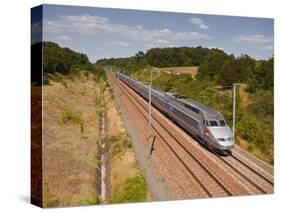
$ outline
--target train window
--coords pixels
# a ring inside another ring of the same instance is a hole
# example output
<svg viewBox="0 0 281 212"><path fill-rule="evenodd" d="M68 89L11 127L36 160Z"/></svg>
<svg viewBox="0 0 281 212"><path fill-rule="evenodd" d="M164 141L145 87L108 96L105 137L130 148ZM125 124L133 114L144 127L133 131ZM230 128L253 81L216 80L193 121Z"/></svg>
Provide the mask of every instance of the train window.
<svg viewBox="0 0 281 212"><path fill-rule="evenodd" d="M193 108L193 111L198 114L199 114L199 110L197 108Z"/></svg>
<svg viewBox="0 0 281 212"><path fill-rule="evenodd" d="M209 122L209 126L218 126L218 122L214 120L210 120Z"/></svg>
<svg viewBox="0 0 281 212"><path fill-rule="evenodd" d="M221 126L226 126L226 124L224 120L219 120L220 127Z"/></svg>
<svg viewBox="0 0 281 212"><path fill-rule="evenodd" d="M198 114L199 114L199 109L193 107L187 104L184 104L185 107L194 112Z"/></svg>

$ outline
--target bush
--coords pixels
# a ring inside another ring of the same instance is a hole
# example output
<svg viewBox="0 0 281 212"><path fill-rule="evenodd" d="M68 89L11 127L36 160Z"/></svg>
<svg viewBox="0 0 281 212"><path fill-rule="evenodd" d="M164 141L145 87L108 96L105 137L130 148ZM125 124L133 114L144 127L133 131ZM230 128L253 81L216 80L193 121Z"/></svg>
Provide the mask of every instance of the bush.
<svg viewBox="0 0 281 212"><path fill-rule="evenodd" d="M49 79L55 82L62 82L64 78L64 75L61 74L57 72L52 73L54 74L47 74L46 76L46 80L50 80Z"/></svg>
<svg viewBox="0 0 281 212"><path fill-rule="evenodd" d="M111 203L115 203L134 202L141 202L146 200L147 196L147 188L145 180L143 176L144 175L138 174L134 176L129 178L128 178L120 189L114 192L110 201Z"/></svg>
<svg viewBox="0 0 281 212"><path fill-rule="evenodd" d="M80 132L83 133L84 131L84 123L82 119L81 119L79 114L71 108L67 107L62 110L60 115L62 123L66 124L68 123L79 124L80 126Z"/></svg>

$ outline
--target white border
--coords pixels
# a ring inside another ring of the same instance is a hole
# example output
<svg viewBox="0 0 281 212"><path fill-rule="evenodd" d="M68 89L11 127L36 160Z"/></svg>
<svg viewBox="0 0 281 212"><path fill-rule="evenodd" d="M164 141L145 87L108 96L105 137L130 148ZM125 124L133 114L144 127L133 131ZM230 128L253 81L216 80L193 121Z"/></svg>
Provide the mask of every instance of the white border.
<svg viewBox="0 0 281 212"><path fill-rule="evenodd" d="M0 17L1 36L0 55L1 53L0 84L1 103L0 110L0 140L1 144L0 151L0 211L22 210L27 211L39 209L29 204L30 150L30 50L30 8L38 5L44 3L91 6L119 8L153 10L195 13L227 15L261 17L275 18L275 108L280 108L280 84L278 83L280 79L280 40L281 36L280 29L281 24L280 7L277 0L257 0L253 1L237 0L145 0L138 1L128 0L50 0L46 1L30 0L26 1L18 0L13 1L3 1L0 8ZM215 199L195 200L162 202L135 204L125 204L119 205L82 207L59 209L61 211L67 210L78 211L91 211L95 210L104 211L122 210L123 211L144 211L149 210L174 211L178 210L191 211L240 211L244 210L259 211L276 211L280 200L280 183L278 183L280 169L278 166L280 163L280 129L280 112L275 109L275 195L222 198Z"/></svg>

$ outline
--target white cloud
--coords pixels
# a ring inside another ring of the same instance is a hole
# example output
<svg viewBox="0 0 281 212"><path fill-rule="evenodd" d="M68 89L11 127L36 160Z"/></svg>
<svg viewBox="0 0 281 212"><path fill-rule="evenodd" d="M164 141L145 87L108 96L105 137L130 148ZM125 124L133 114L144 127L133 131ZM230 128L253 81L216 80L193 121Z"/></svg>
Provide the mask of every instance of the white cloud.
<svg viewBox="0 0 281 212"><path fill-rule="evenodd" d="M269 51L273 51L274 50L274 46L273 45L270 45L263 47L263 49Z"/></svg>
<svg viewBox="0 0 281 212"><path fill-rule="evenodd" d="M173 43L167 40L162 40L161 39L153 41L155 43L162 44L166 45L164 44L171 44Z"/></svg>
<svg viewBox="0 0 281 212"><path fill-rule="evenodd" d="M93 15L87 15L67 16L62 15L58 19L54 20L44 20L44 32L52 34L61 34L64 32L73 32L88 35L117 35L135 40L142 41L166 40L170 42L175 41L205 40L212 39L212 37L208 35L195 32L189 32L185 31L181 32L175 32L171 30L166 28L158 29L147 29L142 26L131 26L111 23L107 18L97 16Z"/></svg>
<svg viewBox="0 0 281 212"><path fill-rule="evenodd" d="M156 39L158 40L154 40L144 44L145 47L149 48L164 47L171 47L175 46L175 42L167 40L161 39Z"/></svg>
<svg viewBox="0 0 281 212"><path fill-rule="evenodd" d="M55 39L58 40L64 41L71 40L71 37L64 35L58 35L60 36L56 36Z"/></svg>
<svg viewBox="0 0 281 212"><path fill-rule="evenodd" d="M273 42L273 37L267 36L260 34L255 34L253 35L242 35L234 37L233 40L236 43L241 43L255 45L261 45L272 44Z"/></svg>
<svg viewBox="0 0 281 212"><path fill-rule="evenodd" d="M126 47L131 46L130 44L122 41L110 41L112 42L108 42L103 45L110 46L122 46Z"/></svg>
<svg viewBox="0 0 281 212"><path fill-rule="evenodd" d="M205 23L204 22L204 21L199 18L193 17L189 19L189 21L190 23L195 25L199 27L200 29L204 29L205 30L209 29L209 26Z"/></svg>

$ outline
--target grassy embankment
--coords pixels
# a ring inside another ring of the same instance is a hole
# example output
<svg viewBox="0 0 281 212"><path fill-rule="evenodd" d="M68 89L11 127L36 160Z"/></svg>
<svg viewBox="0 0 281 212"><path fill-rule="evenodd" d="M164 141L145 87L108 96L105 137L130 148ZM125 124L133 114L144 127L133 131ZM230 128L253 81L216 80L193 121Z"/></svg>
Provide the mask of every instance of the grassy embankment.
<svg viewBox="0 0 281 212"><path fill-rule="evenodd" d="M63 76L59 74L52 75L49 79L50 85L43 85L43 123L44 127L43 134L43 160L44 192L44 206L46 207L95 204L100 202L95 190L95 168L97 163L96 159L98 123L98 117L96 111L97 94L100 88L97 83L88 76L81 73L76 75Z"/></svg>
<svg viewBox="0 0 281 212"><path fill-rule="evenodd" d="M273 95L268 91L261 91L254 93L247 92L247 85L245 84L238 87L237 113L236 138L236 143L244 149L250 152L259 158L273 165L274 158L273 151ZM189 74L179 74L155 71L153 71L153 86L157 87L165 91L171 91L192 98L200 102L208 105L222 112L224 115L230 126L232 126L232 99L205 89L218 86L214 81L206 79L196 80ZM132 76L138 80L147 82L150 81L150 69L147 69L139 71L132 72ZM220 89L221 94L226 94L231 95L231 89Z"/></svg>
<svg viewBox="0 0 281 212"><path fill-rule="evenodd" d="M100 204L100 199L96 191L96 167L98 162L96 158L96 153L101 150L97 147L99 116L101 111L99 95L102 88L105 92L106 102L106 107L109 119L109 126L108 130L109 140L112 144L109 149L111 169L111 185L112 197L108 202L126 202L145 201L147 197L147 190L145 182L137 166L131 144L119 116L117 108L113 100L112 92L109 88L108 84L103 80L97 81L93 74L81 71L75 74L63 75L56 73L48 76L49 85L43 85L43 94L44 98L43 103L43 123L44 127L43 134L43 145L44 207L51 207L77 205Z"/></svg>

